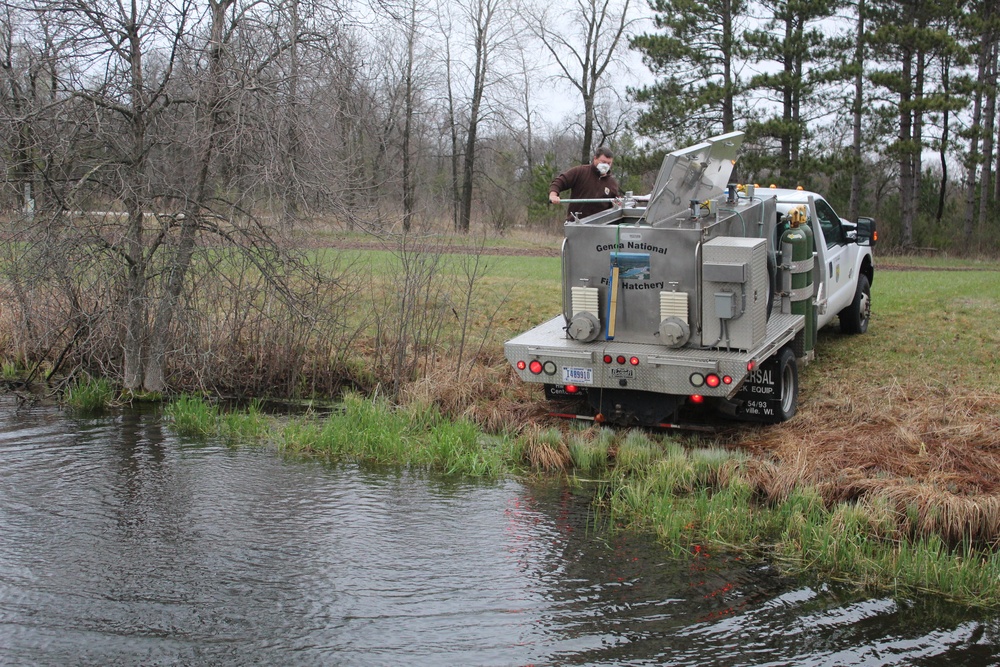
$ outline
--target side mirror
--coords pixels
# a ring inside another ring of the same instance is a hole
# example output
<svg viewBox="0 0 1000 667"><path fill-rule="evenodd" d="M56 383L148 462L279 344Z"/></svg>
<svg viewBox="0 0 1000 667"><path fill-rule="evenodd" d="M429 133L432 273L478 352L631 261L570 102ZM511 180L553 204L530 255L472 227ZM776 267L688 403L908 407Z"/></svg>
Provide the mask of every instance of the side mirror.
<svg viewBox="0 0 1000 667"><path fill-rule="evenodd" d="M857 221L857 229L856 242L860 245L866 245L873 247L877 244L878 236L876 222L872 217L859 217Z"/></svg>

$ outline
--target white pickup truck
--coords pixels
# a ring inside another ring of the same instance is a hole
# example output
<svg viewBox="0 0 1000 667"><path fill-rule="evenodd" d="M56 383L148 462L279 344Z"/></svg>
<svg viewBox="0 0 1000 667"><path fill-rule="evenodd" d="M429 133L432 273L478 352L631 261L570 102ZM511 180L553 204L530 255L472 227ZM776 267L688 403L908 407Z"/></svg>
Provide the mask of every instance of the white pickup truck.
<svg viewBox="0 0 1000 667"><path fill-rule="evenodd" d="M522 381L543 384L556 415L617 423L667 427L686 426L708 407L741 419L776 423L793 417L798 405L798 366L812 359L817 330L838 317L843 332L862 333L869 327L873 273L872 249L877 239L874 220L866 217L852 223L840 218L820 194L799 190L741 187L727 183L743 137L737 131L666 155L652 192L646 197L626 197L605 211L566 223L562 254L563 313L506 342L505 355Z"/></svg>

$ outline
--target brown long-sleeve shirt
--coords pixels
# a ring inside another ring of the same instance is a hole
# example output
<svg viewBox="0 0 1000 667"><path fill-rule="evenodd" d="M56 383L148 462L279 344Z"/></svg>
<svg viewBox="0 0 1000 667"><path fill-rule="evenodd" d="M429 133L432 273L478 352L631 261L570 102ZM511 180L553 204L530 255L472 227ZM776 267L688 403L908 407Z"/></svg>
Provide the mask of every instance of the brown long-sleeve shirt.
<svg viewBox="0 0 1000 667"><path fill-rule="evenodd" d="M557 194L568 189L572 190L569 198L576 199L615 198L620 196L619 186L614 177L609 174L601 176L593 164L584 164L569 169L557 176L550 184L550 191ZM579 213L581 218L611 208L611 203L572 203L568 205L567 220L573 220L573 213Z"/></svg>

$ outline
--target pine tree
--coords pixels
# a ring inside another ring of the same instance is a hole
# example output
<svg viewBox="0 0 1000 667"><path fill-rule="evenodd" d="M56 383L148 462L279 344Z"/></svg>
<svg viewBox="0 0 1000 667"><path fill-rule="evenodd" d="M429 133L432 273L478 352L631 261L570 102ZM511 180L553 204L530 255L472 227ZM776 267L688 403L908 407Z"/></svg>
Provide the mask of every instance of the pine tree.
<svg viewBox="0 0 1000 667"><path fill-rule="evenodd" d="M646 136L664 136L680 141L703 138L712 134L731 131L735 128L742 86L734 64L743 59L742 35L746 18L747 0L650 0L650 6L656 12L655 25L659 32L636 36L631 41L631 47L641 52L645 64L658 79L654 84L631 91L635 100L648 106L639 114L638 130Z"/></svg>
<svg viewBox="0 0 1000 667"><path fill-rule="evenodd" d="M990 108L995 110L998 45L1000 38L1000 20L994 0L979 0L971 3L963 16L963 26L968 37L970 50L975 62L975 79L972 97L971 124L965 136L970 140L965 162L966 171L963 239L967 248L971 249L977 220L981 228L985 222L985 212L989 204L990 185L988 176L990 171L986 163L991 138L987 130L992 124ZM977 196L980 198L977 217Z"/></svg>
<svg viewBox="0 0 1000 667"><path fill-rule="evenodd" d="M808 136L808 124L811 117L825 114L828 107L821 93L823 83L834 76L835 69L828 58L836 44L821 28L820 22L832 16L839 5L838 0L765 0L763 6L770 14L770 18L758 29L747 31L745 38L753 59L759 63L774 62L778 69L757 74L750 79L747 89L765 92L765 98L778 105L777 111L750 122L747 127L748 139L760 149L754 166L779 174L783 182L803 184L810 171L804 163L803 148Z"/></svg>
<svg viewBox="0 0 1000 667"><path fill-rule="evenodd" d="M868 34L873 55L879 59L881 66L870 71L868 79L890 95L884 112L896 115L896 136L885 150L898 161L899 185L900 242L904 246L914 246L914 225L917 219L922 172L922 154L931 143L923 135L929 112L942 111L955 102L942 89L940 78L934 79L934 64L960 48L957 40L949 31L959 7L957 1L945 2L938 0L876 0L871 3L872 31Z"/></svg>

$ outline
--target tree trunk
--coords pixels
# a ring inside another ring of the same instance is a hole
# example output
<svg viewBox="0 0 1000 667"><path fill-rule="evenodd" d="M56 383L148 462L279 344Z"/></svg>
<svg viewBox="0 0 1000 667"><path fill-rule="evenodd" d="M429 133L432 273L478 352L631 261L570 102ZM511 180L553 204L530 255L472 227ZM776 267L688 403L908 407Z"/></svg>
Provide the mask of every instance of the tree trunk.
<svg viewBox="0 0 1000 667"><path fill-rule="evenodd" d="M210 167L214 155L215 139L220 123L223 83L223 29L226 11L236 0L209 0L212 13L212 24L210 29L209 78L206 93L207 103L202 105L197 124L204 131L199 158L199 172L192 197L180 222L180 231L175 250L167 265L167 277L165 289L158 303L150 332L149 355L146 362L143 389L152 392L162 392L167 388L165 376L166 351L172 322L183 286L189 270L196 242L202 207L208 194Z"/></svg>
<svg viewBox="0 0 1000 667"><path fill-rule="evenodd" d="M913 125L910 104L912 97L908 84L912 80L913 52L907 47L902 53L902 73L903 89L900 94L898 139L899 145L899 177L901 242L904 247L913 246L913 233L914 203L912 199L914 188L913 160L911 150L913 137Z"/></svg>
<svg viewBox="0 0 1000 667"><path fill-rule="evenodd" d="M289 53L287 128L287 144L285 153L284 218L285 227L291 227L299 214L300 187L299 182L299 166L301 150L299 132L299 102L298 98L299 84L299 50L298 46L299 22L299 0L291 0L290 5L291 17Z"/></svg>
<svg viewBox="0 0 1000 667"><path fill-rule="evenodd" d="M996 110L998 70L1000 55L1000 34L994 25L990 23L991 28L988 32L991 49L989 61L992 74L991 79L992 85L987 88L988 103ZM993 171L993 202L1000 201L1000 151L994 150L996 157L995 167ZM994 146L1000 145L1000 124L997 124L997 131L995 135Z"/></svg>
<svg viewBox="0 0 1000 667"><path fill-rule="evenodd" d="M410 22L407 28L407 49L404 79L404 124L402 142L402 174L403 214L403 230L408 233L411 229L415 205L414 189L411 172L411 142L412 124L414 112L414 87L413 83L414 57L416 33L416 5L414 1L409 8L410 14Z"/></svg>
<svg viewBox="0 0 1000 667"><path fill-rule="evenodd" d="M862 188L863 181L862 172L863 161L862 156L862 138L864 77L865 35L865 0L858 0L858 23L855 41L854 62L856 69L854 80L854 97L852 107L853 116L852 153L852 171L849 213L850 221L856 221L860 215L861 200L863 195Z"/></svg>
<svg viewBox="0 0 1000 667"><path fill-rule="evenodd" d="M127 269L124 306L126 317L123 356L123 382L125 389L132 391L140 389L143 383L144 352L147 334L146 283L146 260L143 233L144 218L143 193L145 188L147 156L146 127L148 111L145 107L142 48L133 5L133 19L130 23L128 33L130 72L130 85L132 98L131 115L131 155L127 173L124 177L128 184L125 204L128 221L125 239Z"/></svg>
<svg viewBox="0 0 1000 667"><path fill-rule="evenodd" d="M942 122L942 131L939 148L939 157L941 172L941 178L938 199L938 205L935 219L938 223L942 222L946 200L948 177L947 151L949 138L950 115L947 103L943 109ZM942 63L942 86L947 102L950 95L950 56L945 56Z"/></svg>
<svg viewBox="0 0 1000 667"><path fill-rule="evenodd" d="M446 58L445 62L447 86L447 113L450 137L450 160L451 166L450 181L453 227L457 232L460 228L460 204L461 200L459 176L460 170L460 147L458 121L455 106L451 66L450 43L446 34Z"/></svg>
<svg viewBox="0 0 1000 667"><path fill-rule="evenodd" d="M785 83L782 87L782 119L784 127L780 133L780 143L779 170L782 181L787 182L791 176L792 158L792 147L789 129L793 120L793 93L790 82L794 80L794 67L790 52L792 48L793 33L793 18L791 10L786 8L787 13L785 17L784 38L783 68L786 78Z"/></svg>
<svg viewBox="0 0 1000 667"><path fill-rule="evenodd" d="M594 125L594 100L592 95L588 94L584 96L584 119L583 138L580 157L582 165L591 161L593 153L592 149L593 145Z"/></svg>
<svg viewBox="0 0 1000 667"><path fill-rule="evenodd" d="M996 109L997 63L994 43L991 47L992 54L988 60L985 92L986 96L984 113L982 170L980 176L980 194L978 218L979 228L984 230L991 206L993 190L993 177L992 173L994 146L994 134Z"/></svg>
<svg viewBox="0 0 1000 667"><path fill-rule="evenodd" d="M912 132L913 139L910 154L913 166L911 172L913 177L910 196L912 203L911 214L912 218L911 223L916 223L919 214L921 197L923 140L922 136L923 122L924 88L926 72L926 64L927 56L922 50L918 50L916 57L916 73L913 93Z"/></svg>
<svg viewBox="0 0 1000 667"><path fill-rule="evenodd" d="M143 212L137 196L126 203L128 221L125 242L127 267L124 297L124 306L126 318L123 352L123 385L126 390L133 391L139 390L143 384L143 352L146 335L146 281L142 217Z"/></svg>
<svg viewBox="0 0 1000 667"><path fill-rule="evenodd" d="M982 157L981 149L982 133L982 112L986 83L988 79L988 70L991 66L990 61L994 51L994 44L989 30L981 35L980 47L977 59L976 81L971 120L968 156L966 160L964 222L963 235L966 249L971 249L975 227L978 184L977 174ZM987 0L982 3L983 20L986 25L990 25L994 2Z"/></svg>
<svg viewBox="0 0 1000 667"><path fill-rule="evenodd" d="M732 1L725 1L723 12L723 51L724 55L723 69L725 92L722 113L723 133L733 132L735 123L735 107L734 100L736 92L732 69L733 52L734 46Z"/></svg>
<svg viewBox="0 0 1000 667"><path fill-rule="evenodd" d="M471 214L474 184L477 135L481 106L484 94L488 69L488 51L490 15L493 6L487 4L484 10L486 15L479 14L477 24L475 54L475 70L469 116L469 125L466 138L463 165L461 205L459 220L459 231L464 233L469 231L471 224Z"/></svg>

